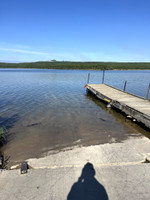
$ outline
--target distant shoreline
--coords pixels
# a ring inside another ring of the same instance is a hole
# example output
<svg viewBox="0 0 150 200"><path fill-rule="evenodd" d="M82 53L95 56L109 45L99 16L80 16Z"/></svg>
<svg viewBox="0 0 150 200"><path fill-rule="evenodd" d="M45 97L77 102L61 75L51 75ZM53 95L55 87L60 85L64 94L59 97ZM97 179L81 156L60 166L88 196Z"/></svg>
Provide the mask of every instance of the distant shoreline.
<svg viewBox="0 0 150 200"><path fill-rule="evenodd" d="M0 68L4 68L27 69L54 69L79 70L150 70L150 62L129 62L76 62L58 61L51 61L49 62L37 62L19 63L8 63L0 62Z"/></svg>

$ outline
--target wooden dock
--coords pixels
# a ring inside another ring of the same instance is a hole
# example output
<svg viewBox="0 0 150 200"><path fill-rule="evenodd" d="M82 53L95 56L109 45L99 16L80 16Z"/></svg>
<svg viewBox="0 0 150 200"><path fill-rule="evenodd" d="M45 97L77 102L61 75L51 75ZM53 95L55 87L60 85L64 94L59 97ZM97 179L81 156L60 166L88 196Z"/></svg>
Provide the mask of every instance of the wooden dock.
<svg viewBox="0 0 150 200"><path fill-rule="evenodd" d="M105 84L87 84L86 86L87 90L94 94L99 99L104 101L112 107L116 108L117 109L136 120L139 122L143 123L146 127L150 128L150 101L138 96L128 93L118 89Z"/></svg>

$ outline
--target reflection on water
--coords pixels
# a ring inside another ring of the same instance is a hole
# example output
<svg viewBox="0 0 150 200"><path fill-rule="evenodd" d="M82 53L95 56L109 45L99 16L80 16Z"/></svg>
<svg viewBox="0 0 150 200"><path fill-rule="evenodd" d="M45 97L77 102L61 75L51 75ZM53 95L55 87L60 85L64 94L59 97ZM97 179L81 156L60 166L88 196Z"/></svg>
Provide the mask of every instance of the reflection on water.
<svg viewBox="0 0 150 200"><path fill-rule="evenodd" d="M4 153L11 156L11 162L24 160L33 157L39 157L50 150L58 149L79 144L88 145L100 144L110 142L119 142L128 138L128 136L140 136L140 133L146 134L148 133L136 125L125 119L125 117L111 109L107 109L105 105L93 97L88 95L83 87L86 83L88 71L68 70L0 70L0 122L8 128L9 133L12 137L8 138L8 144L3 147ZM121 88L125 79L128 81L127 90L141 96L145 95L150 75L150 71L107 71L105 77L105 82L114 86ZM102 76L102 72L96 71L91 71L91 83L101 83Z"/></svg>

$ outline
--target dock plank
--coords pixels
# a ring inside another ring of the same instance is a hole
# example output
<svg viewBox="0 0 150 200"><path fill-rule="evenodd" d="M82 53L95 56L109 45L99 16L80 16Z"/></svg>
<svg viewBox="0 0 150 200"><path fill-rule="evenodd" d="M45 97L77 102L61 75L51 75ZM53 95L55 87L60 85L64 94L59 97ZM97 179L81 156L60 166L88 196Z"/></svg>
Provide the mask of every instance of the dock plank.
<svg viewBox="0 0 150 200"><path fill-rule="evenodd" d="M85 87L94 94L100 99L104 101L109 102L112 106L117 108L122 111L128 115L130 115L138 121L143 123L144 124L149 128L150 128L150 101L132 94L124 92L124 91L118 89L105 84L89 84Z"/></svg>

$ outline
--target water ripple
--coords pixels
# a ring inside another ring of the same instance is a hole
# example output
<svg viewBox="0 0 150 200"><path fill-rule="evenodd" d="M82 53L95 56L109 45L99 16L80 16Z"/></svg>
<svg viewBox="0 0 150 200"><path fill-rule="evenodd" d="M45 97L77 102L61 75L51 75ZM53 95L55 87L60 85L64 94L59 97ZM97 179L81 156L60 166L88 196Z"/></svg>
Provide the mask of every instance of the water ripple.
<svg viewBox="0 0 150 200"><path fill-rule="evenodd" d="M34 156L43 152L43 149L52 149L57 146L74 145L79 142L83 144L97 144L112 141L120 141L125 139L130 135L134 135L139 134L140 131L125 121L124 117L112 111L108 111L103 104L90 96L87 96L84 87L89 71L51 70L25 70L27 71L19 70L14 71L4 70L0 73L0 119L11 119L12 116L19 116L16 121L13 121L13 126L9 126L11 133L15 133L15 137L11 142L7 144L4 150L7 154L11 154L12 159L22 159ZM123 89L124 81L127 80L127 91L131 92L144 97L146 93L150 79L150 71L106 71L105 76L105 83ZM90 71L91 75L90 79L90 83L101 83L102 77L102 72L98 71ZM24 149L25 143L28 150L28 155ZM20 146L23 151L20 152ZM8 120L7 122L12 122Z"/></svg>

